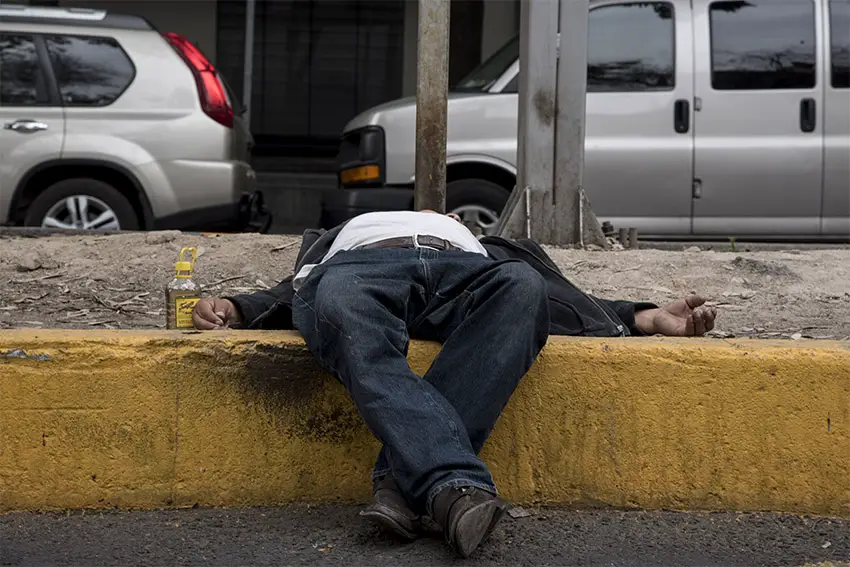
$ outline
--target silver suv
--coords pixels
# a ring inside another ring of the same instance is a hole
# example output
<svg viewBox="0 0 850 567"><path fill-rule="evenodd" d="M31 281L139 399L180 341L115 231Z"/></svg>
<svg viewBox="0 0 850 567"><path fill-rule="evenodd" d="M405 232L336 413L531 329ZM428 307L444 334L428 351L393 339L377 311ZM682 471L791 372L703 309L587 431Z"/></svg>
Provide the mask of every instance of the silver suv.
<svg viewBox="0 0 850 567"><path fill-rule="evenodd" d="M585 186L597 215L617 227L637 227L644 236L850 238L850 0L662 0L658 1L592 0L589 21ZM447 207L490 231L515 184L517 141L518 42L514 39L460 83L448 102ZM367 210L411 207L415 162L415 99L404 99L376 107L353 119L344 130L339 156L340 190L326 204L326 225Z"/></svg>
<svg viewBox="0 0 850 567"><path fill-rule="evenodd" d="M157 32L144 18L99 10L48 8L2 5L0 11L0 224L65 229L140 229L238 227L245 225L250 205L256 201L255 174L249 163L251 137L225 81L196 46L178 34Z"/></svg>

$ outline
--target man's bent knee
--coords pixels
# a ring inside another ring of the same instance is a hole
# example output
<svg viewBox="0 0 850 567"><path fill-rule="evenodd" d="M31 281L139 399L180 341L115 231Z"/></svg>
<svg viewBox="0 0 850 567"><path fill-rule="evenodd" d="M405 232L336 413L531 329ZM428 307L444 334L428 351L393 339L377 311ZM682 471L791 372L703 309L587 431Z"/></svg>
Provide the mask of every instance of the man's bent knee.
<svg viewBox="0 0 850 567"><path fill-rule="evenodd" d="M501 285L512 290L516 294L517 300L521 297L527 298L530 303L537 303L546 300L547 296L546 282L542 275L537 271L525 263L519 262L507 262L500 265L497 269L497 276Z"/></svg>

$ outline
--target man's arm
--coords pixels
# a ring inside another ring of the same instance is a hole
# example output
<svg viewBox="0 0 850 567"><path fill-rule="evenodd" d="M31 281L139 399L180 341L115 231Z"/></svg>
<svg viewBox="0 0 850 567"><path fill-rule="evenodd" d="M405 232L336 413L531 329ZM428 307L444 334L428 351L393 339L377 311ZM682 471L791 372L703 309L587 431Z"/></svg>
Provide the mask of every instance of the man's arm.
<svg viewBox="0 0 850 567"><path fill-rule="evenodd" d="M714 328L717 315L717 310L715 306L707 304L706 299L698 295L690 295L684 298L672 302L662 307L654 307L642 309L636 309L634 316L634 327L639 331L638 335L648 336L658 334L666 336L675 336L682 337L703 336ZM651 304L634 304L638 306Z"/></svg>
<svg viewBox="0 0 850 567"><path fill-rule="evenodd" d="M618 317L626 326L629 330L631 335L636 336L644 336L648 334L638 325L637 314L640 312L659 308L656 304L645 302L634 302L622 300L609 300L596 297L592 298L603 304L616 313Z"/></svg>
<svg viewBox="0 0 850 567"><path fill-rule="evenodd" d="M293 293L292 282L292 276L289 276L272 288L255 292L250 294L243 294L224 298L233 303L238 311L242 321L241 325L244 329L251 327L258 317L265 313L275 305L280 302L285 302L291 305Z"/></svg>

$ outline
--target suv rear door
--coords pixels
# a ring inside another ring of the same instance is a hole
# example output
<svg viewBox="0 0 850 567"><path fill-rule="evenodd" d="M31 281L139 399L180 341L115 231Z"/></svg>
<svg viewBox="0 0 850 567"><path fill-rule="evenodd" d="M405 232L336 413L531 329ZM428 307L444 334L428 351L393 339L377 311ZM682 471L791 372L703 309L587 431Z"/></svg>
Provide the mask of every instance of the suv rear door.
<svg viewBox="0 0 850 567"><path fill-rule="evenodd" d="M695 2L696 96L701 106L695 114L695 154L694 233L722 235L818 235L820 228L823 170L823 94L822 51L818 49L822 35L821 0L746 0Z"/></svg>
<svg viewBox="0 0 850 567"><path fill-rule="evenodd" d="M44 46L40 37L21 32L1 31L0 36L0 138L0 222L11 220L6 217L14 193L20 181L28 171L40 164L60 157L63 148L65 124L64 112L55 95Z"/></svg>

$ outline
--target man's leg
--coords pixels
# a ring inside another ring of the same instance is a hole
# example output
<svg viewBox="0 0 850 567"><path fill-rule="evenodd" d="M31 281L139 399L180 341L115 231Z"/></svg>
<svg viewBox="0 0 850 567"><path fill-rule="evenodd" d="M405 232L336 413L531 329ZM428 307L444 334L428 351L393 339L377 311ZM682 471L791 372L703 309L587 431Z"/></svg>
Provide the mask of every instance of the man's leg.
<svg viewBox="0 0 850 567"><path fill-rule="evenodd" d="M529 369L548 338L549 320L548 298L545 282L540 274L523 262L470 261L463 253L442 253L434 266L435 294L440 301L433 302L416 326L411 329L412 336L439 340L443 346L424 378L451 403L461 418L474 451L479 452L520 380ZM443 488L437 484L429 492L429 511L434 497Z"/></svg>
<svg viewBox="0 0 850 567"><path fill-rule="evenodd" d="M293 307L293 320L313 354L343 382L371 431L388 446L394 477L401 490L416 505L423 505L431 488L450 484L477 487L489 491L495 490L489 473L470 445L463 422L454 409L436 389L410 370L406 357L409 339L407 331L408 321L419 313L410 313L416 302L413 297L427 286L424 265L417 250L369 250L345 253L316 269L296 295Z"/></svg>
<svg viewBox="0 0 850 567"><path fill-rule="evenodd" d="M440 341L444 346L424 378L436 388L456 410L462 419L474 451L478 453L519 381L531 365L547 339L549 326L548 299L543 278L527 265L519 262L494 262L482 257L444 253L434 264L436 300L413 332L422 338ZM390 473L385 446L377 458L373 477L379 479ZM432 497L440 490L435 486ZM399 513L405 513L404 507L399 507Z"/></svg>
<svg viewBox="0 0 850 567"><path fill-rule="evenodd" d="M480 451L501 411L521 378L528 370L548 338L549 324L548 297L543 279L532 269L522 262L493 262L463 255L464 269L454 267L457 255L450 257L443 256L438 264L441 270L440 285L436 291L440 300L413 332L417 338L439 341L444 346L424 378L436 388L456 410L463 421L475 453ZM373 479L379 479L391 472L386 446L382 446L373 470ZM458 379L458 364L472 368L489 369L485 372L463 373L463 379ZM483 391L489 392L495 385L498 400L505 400L501 405L492 403L492 397L475 395Z"/></svg>
<svg viewBox="0 0 850 567"><path fill-rule="evenodd" d="M519 381L529 368L548 338L549 306L545 283L541 275L528 265L520 261L496 262L485 259L473 260L462 254L449 252L440 256L433 266L435 301L431 302L424 317L411 328L413 336L439 340L443 346L424 378L448 399L461 417L474 450L480 450ZM475 489L453 481L431 486L428 495L428 511L442 527L451 545L463 555L468 556L488 537L504 514L505 504Z"/></svg>

